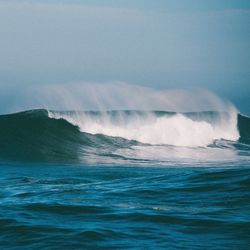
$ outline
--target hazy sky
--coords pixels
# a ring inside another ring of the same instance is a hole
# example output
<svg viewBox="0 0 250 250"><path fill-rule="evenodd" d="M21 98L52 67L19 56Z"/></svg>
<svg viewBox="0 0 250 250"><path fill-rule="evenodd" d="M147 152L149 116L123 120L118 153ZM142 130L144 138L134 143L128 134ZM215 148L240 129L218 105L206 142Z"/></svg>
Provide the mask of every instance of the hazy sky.
<svg viewBox="0 0 250 250"><path fill-rule="evenodd" d="M92 82L122 81L134 84L150 86L156 88L182 88L199 87L211 90L223 97L232 100L241 111L250 114L250 0L156 0L78 0L64 1L50 0L22 1L0 0L0 112L3 112L10 103L19 98L18 93L22 88L42 84L49 84L85 81Z"/></svg>

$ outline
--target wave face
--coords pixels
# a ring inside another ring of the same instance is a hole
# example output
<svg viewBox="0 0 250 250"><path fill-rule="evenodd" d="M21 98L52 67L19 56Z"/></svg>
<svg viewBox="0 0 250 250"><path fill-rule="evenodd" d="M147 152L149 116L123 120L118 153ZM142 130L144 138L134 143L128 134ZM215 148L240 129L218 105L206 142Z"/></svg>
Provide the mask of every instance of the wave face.
<svg viewBox="0 0 250 250"><path fill-rule="evenodd" d="M149 161L154 160L166 161L175 154L177 159L181 157L201 160L202 154L209 151L209 156L205 154L204 158L213 157L221 154L221 150L225 148L234 152L231 156L236 154L233 148L239 149L243 145L245 151L250 142L250 118L235 113L215 112L203 112L179 113L160 111L111 111L101 112L97 111L79 112L67 111L61 112L42 110L32 110L14 114L0 115L0 159L7 161L11 160L61 162L118 162L124 160L135 161ZM225 150L223 157L227 154Z"/></svg>

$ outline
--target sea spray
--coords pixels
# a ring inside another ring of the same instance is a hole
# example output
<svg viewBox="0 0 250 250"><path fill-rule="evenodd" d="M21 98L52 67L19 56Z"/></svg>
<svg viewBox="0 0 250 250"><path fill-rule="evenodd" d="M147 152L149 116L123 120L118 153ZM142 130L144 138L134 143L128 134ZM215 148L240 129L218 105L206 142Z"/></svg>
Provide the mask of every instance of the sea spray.
<svg viewBox="0 0 250 250"><path fill-rule="evenodd" d="M65 111L69 110L74 111L99 110L99 111L116 110L141 110L146 111L157 110L175 112L198 112L205 111L230 112L234 109L232 104L218 97L209 91L202 89L157 89L120 82L94 83L81 82L79 83L41 85L36 85L19 91L18 98L12 98L12 103L8 109L7 113L33 109L43 108L49 110L56 110Z"/></svg>
<svg viewBox="0 0 250 250"><path fill-rule="evenodd" d="M134 85L121 82L101 83L84 83L77 83L57 85L48 85L40 86L31 90L34 96L41 107L51 110L72 110L76 111L89 110L97 110L101 111L112 110L145 110L143 111L157 110L175 112L193 112L208 111L227 112L234 106L227 101L223 100L208 90L202 89L156 89L143 86Z"/></svg>

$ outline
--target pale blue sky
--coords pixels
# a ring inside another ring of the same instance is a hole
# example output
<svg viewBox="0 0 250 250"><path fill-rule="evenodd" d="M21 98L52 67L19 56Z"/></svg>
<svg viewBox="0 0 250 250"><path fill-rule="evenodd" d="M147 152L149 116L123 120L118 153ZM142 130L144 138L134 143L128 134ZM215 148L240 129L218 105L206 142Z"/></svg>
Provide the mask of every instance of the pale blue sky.
<svg viewBox="0 0 250 250"><path fill-rule="evenodd" d="M30 85L62 83L81 81L122 81L159 88L182 88L199 87L211 90L223 97L232 100L241 111L250 114L250 0L187 0L177 1L123 0L47 1L9 1L0 1L0 112L3 112L10 103L19 98L18 90Z"/></svg>
<svg viewBox="0 0 250 250"><path fill-rule="evenodd" d="M204 11L211 10L239 9L245 9L250 8L250 4L249 0L189 0L159 0L155 1L149 0L27 0L22 2L37 3L37 2L46 3L52 3L59 4L57 3L70 4L95 5L96 6L105 6L121 8L127 8L150 9L158 9L176 11L184 10L185 11L195 11L200 10ZM4 2L19 2L23 0L15 1L11 0L5 0Z"/></svg>

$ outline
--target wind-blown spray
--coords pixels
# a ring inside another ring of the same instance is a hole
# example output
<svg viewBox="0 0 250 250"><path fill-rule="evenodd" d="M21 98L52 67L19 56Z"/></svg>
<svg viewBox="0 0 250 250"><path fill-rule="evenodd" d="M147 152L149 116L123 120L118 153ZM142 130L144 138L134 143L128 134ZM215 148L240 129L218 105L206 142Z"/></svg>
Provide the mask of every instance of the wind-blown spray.
<svg viewBox="0 0 250 250"><path fill-rule="evenodd" d="M28 90L25 94L25 98L23 109L43 108L45 110L21 113L14 117L4 118L5 122L13 119L19 124L25 124L25 128L13 128L11 136L21 129L21 134L27 133L26 137L30 135L28 131L35 131L39 137L38 141L33 142L34 134L30 139L31 150L38 149L36 153L22 153L21 155L42 155L41 157L48 157L52 158L58 155L71 155L71 158L84 160L103 161L109 156L113 160L113 156L125 158L141 159L144 151L144 159L154 159L156 155L165 161L167 156L169 157L170 147L189 148L195 149L192 154L188 154L190 158L200 159L201 155L199 148L206 148L206 152L212 152L216 157L221 154L214 154L214 149L222 147L224 141L231 142L224 145L228 150L231 144L239 139L237 110L232 104L219 98L211 92L204 90L158 90L150 88L122 83L79 83L77 84L41 86ZM170 154L182 159L186 151L182 149ZM228 156L235 156L234 150L229 150ZM56 141L63 141L59 149ZM10 145L2 145L6 148ZM23 140L17 139L18 143ZM47 152L45 156L42 152Z"/></svg>

